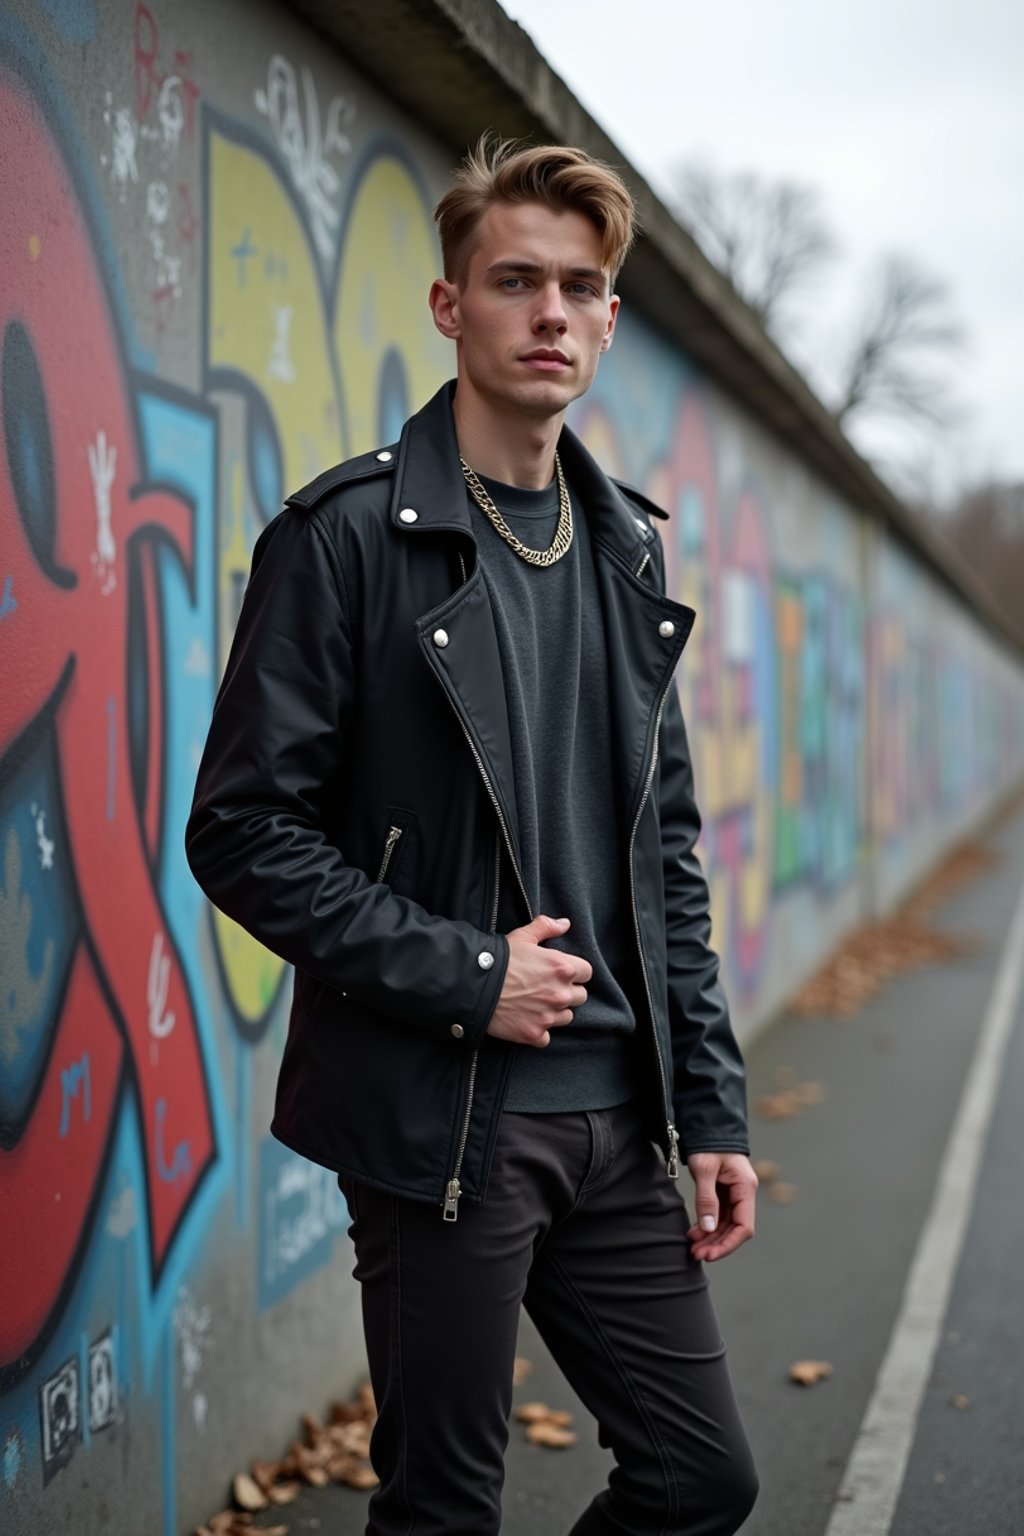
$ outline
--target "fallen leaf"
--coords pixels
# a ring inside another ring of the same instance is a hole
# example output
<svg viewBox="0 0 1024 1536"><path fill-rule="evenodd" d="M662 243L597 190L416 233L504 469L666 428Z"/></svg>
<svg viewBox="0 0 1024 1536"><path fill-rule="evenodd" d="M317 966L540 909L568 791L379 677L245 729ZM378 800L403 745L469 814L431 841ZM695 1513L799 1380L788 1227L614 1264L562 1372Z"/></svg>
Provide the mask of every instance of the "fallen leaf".
<svg viewBox="0 0 1024 1536"><path fill-rule="evenodd" d="M268 1497L275 1504L281 1506L289 1504L297 1498L300 1490L300 1484L294 1480L273 1484L268 1490Z"/></svg>
<svg viewBox="0 0 1024 1536"><path fill-rule="evenodd" d="M250 1472L253 1480L262 1492L267 1494L277 1478L280 1463L257 1460L253 1460L250 1465Z"/></svg>
<svg viewBox="0 0 1024 1536"><path fill-rule="evenodd" d="M781 1167L777 1162L766 1159L754 1161L753 1167L760 1184L768 1185L778 1178L781 1172Z"/></svg>
<svg viewBox="0 0 1024 1536"><path fill-rule="evenodd" d="M226 1532L235 1521L236 1511L232 1510L224 1510L213 1516L210 1522L210 1527L215 1536L221 1536L221 1533Z"/></svg>
<svg viewBox="0 0 1024 1536"><path fill-rule="evenodd" d="M305 1432L307 1446L314 1448L323 1434L324 1427L318 1417L310 1412L306 1412L301 1415L300 1421Z"/></svg>
<svg viewBox="0 0 1024 1536"><path fill-rule="evenodd" d="M267 1506L268 1501L266 1495L250 1475L241 1471L235 1476L232 1486L233 1497L242 1510L251 1511L261 1510Z"/></svg>
<svg viewBox="0 0 1024 1536"><path fill-rule="evenodd" d="M358 1466L351 1469L345 1476L343 1480L347 1485L360 1490L368 1490L377 1486L379 1480L371 1468L367 1466Z"/></svg>
<svg viewBox="0 0 1024 1536"><path fill-rule="evenodd" d="M832 1375L833 1368L829 1362L810 1360L801 1360L791 1365L789 1374L792 1381L803 1386L812 1386Z"/></svg>
<svg viewBox="0 0 1024 1536"><path fill-rule="evenodd" d="M550 1448L568 1448L577 1442L577 1435L571 1431L552 1423L548 1420L529 1423L525 1431L526 1439L531 1443Z"/></svg>
<svg viewBox="0 0 1024 1536"><path fill-rule="evenodd" d="M783 1181L776 1181L771 1184L767 1191L768 1197L775 1203L782 1205L793 1203L797 1197L797 1187L791 1183Z"/></svg>
<svg viewBox="0 0 1024 1536"><path fill-rule="evenodd" d="M950 1400L951 1405L958 1409L963 1409L969 1406L970 1400L968 1395L961 1393L957 1393L952 1396Z"/></svg>
<svg viewBox="0 0 1024 1536"><path fill-rule="evenodd" d="M816 1082L799 1082L793 1086L772 1094L761 1096L757 1101L757 1110L761 1117L767 1119L781 1119L794 1117L811 1105L821 1102L826 1096L826 1090L823 1084Z"/></svg>
<svg viewBox="0 0 1024 1536"><path fill-rule="evenodd" d="M513 1372L513 1386L520 1385L533 1370L532 1362L525 1358L516 1356L514 1361Z"/></svg>
<svg viewBox="0 0 1024 1536"><path fill-rule="evenodd" d="M287 1525L280 1524L273 1526L261 1528L262 1536L288 1536L288 1529Z"/></svg>
<svg viewBox="0 0 1024 1536"><path fill-rule="evenodd" d="M518 1421L525 1424L535 1423L548 1418L552 1410L546 1404L539 1402L530 1402L519 1406L515 1412L515 1416Z"/></svg>

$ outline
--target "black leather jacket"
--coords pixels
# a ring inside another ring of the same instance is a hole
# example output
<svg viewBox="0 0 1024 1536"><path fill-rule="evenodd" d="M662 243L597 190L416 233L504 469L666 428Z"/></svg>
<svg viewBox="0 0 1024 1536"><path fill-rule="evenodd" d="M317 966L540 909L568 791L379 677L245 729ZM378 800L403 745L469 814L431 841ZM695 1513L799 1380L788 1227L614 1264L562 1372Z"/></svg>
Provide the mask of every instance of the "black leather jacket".
<svg viewBox="0 0 1024 1536"><path fill-rule="evenodd" d="M531 919L518 871L517 822L508 722L495 631L458 458L448 385L405 425L399 444L332 468L294 496L261 536L203 757L185 843L199 885L219 908L296 968L294 993L272 1131L297 1152L356 1179L444 1206L452 1220L460 1198L481 1199L515 1049L485 1033L502 985L509 950L503 933ZM616 792L629 859L630 903L622 918L635 936L635 971L628 984L645 1056L643 1111L674 1172L678 1152L747 1149L743 1069L709 941L708 891L694 848L699 828L687 743L673 676L695 614L664 596L663 556L645 497L608 479L568 428L559 443L563 467L587 516L607 633Z"/></svg>

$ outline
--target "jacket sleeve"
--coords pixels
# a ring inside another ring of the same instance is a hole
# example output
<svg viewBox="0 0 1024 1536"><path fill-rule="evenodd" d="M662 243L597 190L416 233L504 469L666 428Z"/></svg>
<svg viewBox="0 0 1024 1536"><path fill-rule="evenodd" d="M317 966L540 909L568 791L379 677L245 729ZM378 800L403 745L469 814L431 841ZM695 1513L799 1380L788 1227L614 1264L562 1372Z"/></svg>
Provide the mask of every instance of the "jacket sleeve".
<svg viewBox="0 0 1024 1536"><path fill-rule="evenodd" d="M460 1024L470 1046L485 1032L501 990L509 952L505 938L431 913L350 865L327 833L327 807L342 790L355 683L353 647L340 560L316 513L296 509L283 512L262 532L254 552L251 575L210 727L186 832L186 852L194 877L215 905L281 958L374 1011L434 1030L450 1041L452 1024Z"/></svg>
<svg viewBox="0 0 1024 1536"><path fill-rule="evenodd" d="M701 824L695 801L689 751L677 690L672 684L661 724L660 805L666 909L666 940L669 1017L674 1059L674 1104L682 1154L708 1150L749 1152L744 1065L730 1022L728 1007L719 976L719 960L710 943L710 913L708 888L695 847Z"/></svg>
<svg viewBox="0 0 1024 1536"><path fill-rule="evenodd" d="M682 1156L699 1151L749 1151L744 1063L730 1023L728 1006L719 976L719 959L712 946L709 890L695 846L702 825L695 798L692 764L676 683L670 685L660 726L658 783L665 894L668 1000L674 1071L674 1109ZM663 560L659 539L654 561L664 590Z"/></svg>

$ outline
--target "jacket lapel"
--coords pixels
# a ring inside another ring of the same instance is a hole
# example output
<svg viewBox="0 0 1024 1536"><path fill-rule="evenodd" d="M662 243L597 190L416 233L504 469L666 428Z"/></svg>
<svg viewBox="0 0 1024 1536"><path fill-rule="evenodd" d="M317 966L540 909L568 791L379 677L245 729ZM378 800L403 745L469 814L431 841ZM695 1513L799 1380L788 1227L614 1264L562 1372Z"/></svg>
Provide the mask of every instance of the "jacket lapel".
<svg viewBox="0 0 1024 1536"><path fill-rule="evenodd" d="M415 621L420 649L459 718L519 860L518 826L507 702L492 608L477 560L477 549L450 410L455 386L450 381L406 424L400 441L390 513L393 527L414 537L440 533L461 535L461 557L467 578L450 597ZM656 712L694 621L694 611L662 596L635 573L649 564L644 558L657 536L567 427L559 440L560 455L577 504L582 503L591 533L605 628L611 712L618 755L618 779L628 807L639 797Z"/></svg>

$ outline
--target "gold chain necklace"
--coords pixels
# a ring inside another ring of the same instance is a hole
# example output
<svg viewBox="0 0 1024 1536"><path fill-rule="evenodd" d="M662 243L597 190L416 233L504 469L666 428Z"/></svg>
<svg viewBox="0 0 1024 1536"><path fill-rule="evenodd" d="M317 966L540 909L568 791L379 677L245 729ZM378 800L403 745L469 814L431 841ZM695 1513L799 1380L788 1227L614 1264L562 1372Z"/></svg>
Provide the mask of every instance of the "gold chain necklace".
<svg viewBox="0 0 1024 1536"><path fill-rule="evenodd" d="M492 499L488 494L475 471L460 456L460 463L470 493L501 536L524 561L536 567L549 567L558 561L571 547L573 536L572 510L566 483L557 451L555 461L559 492L560 515L553 542L547 550L538 551L524 544L515 536Z"/></svg>

